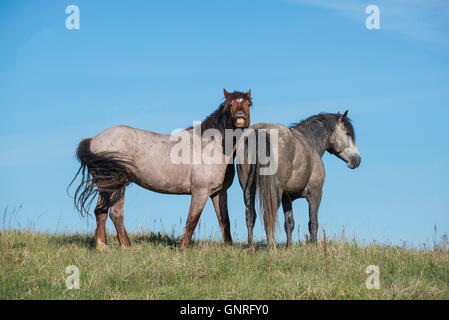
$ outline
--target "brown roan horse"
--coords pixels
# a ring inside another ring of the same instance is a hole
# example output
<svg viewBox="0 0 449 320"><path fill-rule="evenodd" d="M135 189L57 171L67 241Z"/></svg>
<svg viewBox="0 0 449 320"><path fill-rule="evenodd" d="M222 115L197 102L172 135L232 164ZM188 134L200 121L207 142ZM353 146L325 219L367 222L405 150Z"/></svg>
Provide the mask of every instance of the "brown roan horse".
<svg viewBox="0 0 449 320"><path fill-rule="evenodd" d="M80 173L82 180L75 193L74 201L76 209L82 214L87 213L94 196L98 193L98 200L94 211L97 224L95 235L97 246L101 248L107 245L105 225L108 213L115 226L120 245L129 246L130 242L124 226L124 198L126 186L133 182L150 191L169 194L191 194L192 196L184 234L181 243L181 247L188 247L201 214L208 198L212 199L225 243L232 244L227 204L227 190L232 183L235 172L233 162L235 151L225 152L225 131L247 128L250 124L251 89L248 93L238 92L229 93L224 89L225 101L201 123L200 128L197 132L193 126L181 132L187 140L191 149L200 132L201 151L211 152L219 156L219 162L209 163L190 161L175 164L171 159L173 150L179 142L171 135L151 132L126 126L114 126L93 137L81 141L77 150L77 156L81 166L71 184ZM203 133L209 128L221 134L222 140L204 136Z"/></svg>

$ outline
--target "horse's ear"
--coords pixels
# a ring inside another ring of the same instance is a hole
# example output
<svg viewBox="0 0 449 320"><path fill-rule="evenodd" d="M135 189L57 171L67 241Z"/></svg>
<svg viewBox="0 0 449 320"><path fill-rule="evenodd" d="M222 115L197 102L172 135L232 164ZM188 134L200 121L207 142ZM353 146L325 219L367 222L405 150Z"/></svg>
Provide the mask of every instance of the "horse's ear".
<svg viewBox="0 0 449 320"><path fill-rule="evenodd" d="M347 118L348 110L346 110L343 115L340 116L339 120L341 121L346 119Z"/></svg>
<svg viewBox="0 0 449 320"><path fill-rule="evenodd" d="M248 97L251 98L251 90L250 88L247 94Z"/></svg>
<svg viewBox="0 0 449 320"><path fill-rule="evenodd" d="M229 93L224 87L223 89L224 95L226 99L228 98L229 94Z"/></svg>

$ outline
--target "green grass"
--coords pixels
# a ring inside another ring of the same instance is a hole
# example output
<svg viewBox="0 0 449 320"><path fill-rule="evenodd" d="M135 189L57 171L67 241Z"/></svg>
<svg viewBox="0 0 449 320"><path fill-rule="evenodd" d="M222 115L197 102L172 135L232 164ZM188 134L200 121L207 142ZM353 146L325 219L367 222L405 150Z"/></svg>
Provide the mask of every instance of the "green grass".
<svg viewBox="0 0 449 320"><path fill-rule="evenodd" d="M7 299L449 299L449 254L447 250L415 250L396 247L375 245L359 246L355 242L339 241L321 242L316 246L300 242L288 249L279 244L276 250L269 250L260 244L252 251L244 244L228 246L216 241L196 241L188 251L178 248L178 239L160 234L131 235L132 248L120 249L114 235L108 235L109 247L103 251L96 250L93 238L78 234L68 235L57 235L20 231L8 231L0 233L0 299ZM364 272L368 265L377 265L380 270L380 289L368 290L364 284L369 275ZM76 265L80 271L80 290L67 290L65 282L68 275L65 271L68 265Z"/></svg>

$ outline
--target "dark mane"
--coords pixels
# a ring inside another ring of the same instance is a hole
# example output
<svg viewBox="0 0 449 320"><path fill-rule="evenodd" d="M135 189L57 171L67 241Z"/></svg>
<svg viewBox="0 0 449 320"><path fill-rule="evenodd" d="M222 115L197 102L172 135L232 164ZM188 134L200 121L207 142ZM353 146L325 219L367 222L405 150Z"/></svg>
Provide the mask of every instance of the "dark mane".
<svg viewBox="0 0 449 320"><path fill-rule="evenodd" d="M228 98L220 104L218 108L208 116L206 118L201 124L201 132L202 134L205 130L213 128L219 130L224 136L225 128L232 128L232 120L229 114L228 106L225 101L229 100L230 101L242 98L251 102L251 98L247 96L247 94L237 91L233 91L235 92L229 93ZM192 126L186 129L192 129Z"/></svg>
<svg viewBox="0 0 449 320"><path fill-rule="evenodd" d="M324 113L320 113L301 121L301 122L292 124L290 128L298 130L310 139L314 140L318 145L321 140L323 135L332 133L339 118L342 114ZM350 118L345 118L343 122L349 135L350 135L355 143L355 133Z"/></svg>
<svg viewBox="0 0 449 320"><path fill-rule="evenodd" d="M218 129L222 134L226 128L230 128L232 125L232 120L229 115L229 111L226 107L226 101L221 103L219 107L212 113L208 116L206 118L201 124L201 133L211 128Z"/></svg>

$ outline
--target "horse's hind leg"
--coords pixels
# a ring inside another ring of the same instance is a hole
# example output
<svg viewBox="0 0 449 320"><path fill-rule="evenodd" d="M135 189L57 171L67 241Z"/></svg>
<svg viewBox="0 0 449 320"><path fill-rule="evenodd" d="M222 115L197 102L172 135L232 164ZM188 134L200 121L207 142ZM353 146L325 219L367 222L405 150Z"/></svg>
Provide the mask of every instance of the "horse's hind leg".
<svg viewBox="0 0 449 320"><path fill-rule="evenodd" d="M253 235L253 231L256 219L255 202L255 186L251 186L246 189L244 193L244 197L246 209L245 208L246 221L248 232L248 244L251 248L252 247L254 246Z"/></svg>
<svg viewBox="0 0 449 320"><path fill-rule="evenodd" d="M232 244L232 239L230 231L230 224L228 212L227 199L227 191L222 191L211 197L217 216L222 234L223 236L224 242L228 244Z"/></svg>
<svg viewBox="0 0 449 320"><path fill-rule="evenodd" d="M122 191L121 189L122 194L121 198L117 202L112 205L110 210L109 215L115 226L117 234L117 238L120 245L127 247L131 245L131 243L128 237L124 224L124 211L125 191L124 187Z"/></svg>
<svg viewBox="0 0 449 320"><path fill-rule="evenodd" d="M290 246L292 243L292 232L294 228L295 224L293 217L292 204L292 203L288 196L284 193L282 197L282 203L284 214L285 219L284 226L285 231L287 235L287 244L285 245Z"/></svg>
<svg viewBox="0 0 449 320"><path fill-rule="evenodd" d="M109 193L100 191L99 194L97 204L95 210L94 210L96 218L97 226L95 233L95 236L97 248L102 249L107 246L106 232L105 225L107 218L109 207Z"/></svg>

